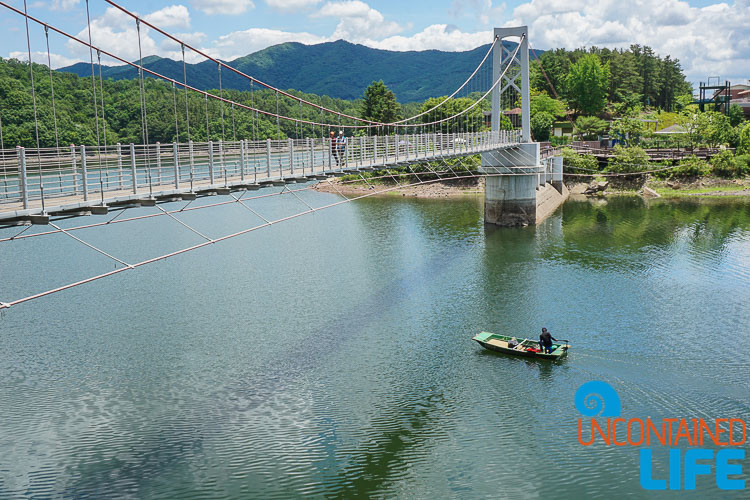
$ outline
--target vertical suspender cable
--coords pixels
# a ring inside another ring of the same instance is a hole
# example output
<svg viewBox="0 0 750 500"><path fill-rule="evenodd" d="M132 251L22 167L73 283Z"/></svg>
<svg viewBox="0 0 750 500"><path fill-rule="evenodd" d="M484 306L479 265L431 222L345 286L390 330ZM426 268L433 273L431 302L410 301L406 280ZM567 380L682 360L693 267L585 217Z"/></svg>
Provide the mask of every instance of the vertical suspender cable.
<svg viewBox="0 0 750 500"><path fill-rule="evenodd" d="M28 20L27 7L27 2L24 0L24 9L26 28L27 47L28 51L30 75L31 84L34 119L35 133L37 153L39 176L39 182L42 205L42 211L45 213L42 171L40 149L40 148L37 113L34 78L33 71L33 65L30 48L30 41Z"/></svg>
<svg viewBox="0 0 750 500"><path fill-rule="evenodd" d="M49 41L49 29L46 25L44 26L48 61L48 65L50 82L51 99L53 115L53 120L55 139L56 154L58 165L58 171L60 176L62 177L60 157L59 138L56 114L56 107L54 89L53 76L51 66L51 59Z"/></svg>
<svg viewBox="0 0 750 500"><path fill-rule="evenodd" d="M220 95L221 116L222 136L222 141L225 140L225 128L224 107L223 92L221 72L221 65L220 63L217 65L218 69L218 76Z"/></svg>
<svg viewBox="0 0 750 500"><path fill-rule="evenodd" d="M188 92L186 76L185 48L184 44L181 44L183 68L183 79L185 95L185 101L186 123L186 130L189 142L191 140L190 135L189 107L188 106Z"/></svg>
<svg viewBox="0 0 750 500"><path fill-rule="evenodd" d="M142 121L143 146L145 150L146 162L146 171L148 178L150 194L151 194L151 170L149 150L148 122L147 117L145 80L144 82L143 65L142 50L140 30L140 19L136 17L136 23L138 40L139 60L139 70L141 97Z"/></svg>
<svg viewBox="0 0 750 500"><path fill-rule="evenodd" d="M3 171L4 193L7 198L7 167L5 163L5 153L3 132L2 121L2 114L0 110L0 159L3 165Z"/></svg>
<svg viewBox="0 0 750 500"><path fill-rule="evenodd" d="M100 93L102 116L102 128L104 148L105 156L107 153L108 145L107 141L106 130L106 126L105 107L103 87L102 67L101 62L101 53L99 49L97 49L97 59L99 68L99 75ZM109 184L109 167L106 170L107 180ZM101 181L101 168L100 170L100 183ZM104 190L102 185L102 198ZM106 157L105 162L106 164ZM103 205L103 198L102 203Z"/></svg>
<svg viewBox="0 0 750 500"><path fill-rule="evenodd" d="M94 68L93 54L91 30L91 26L89 4L89 0L86 0L87 24L90 58L91 78L93 97L95 121L95 125L97 145L97 152L98 166L100 181L100 187L102 184L102 173L100 145L101 141L100 138L99 121L95 73ZM87 183L87 179L83 179L83 183Z"/></svg>
<svg viewBox="0 0 750 500"><path fill-rule="evenodd" d="M257 140L256 139L256 124L257 111L251 112L253 141ZM255 109L254 98L254 85L252 79L250 82L250 88L251 108Z"/></svg>
<svg viewBox="0 0 750 500"><path fill-rule="evenodd" d="M143 71L143 63L141 42L140 29L140 19L136 17L136 22L139 53L139 66L138 70L141 105L142 127L142 139L145 147L148 143L148 132L146 107L145 92L145 87Z"/></svg>
<svg viewBox="0 0 750 500"><path fill-rule="evenodd" d="M277 90L276 93L276 114L277 134L277 140L281 140L280 134L279 115L279 94Z"/></svg>
<svg viewBox="0 0 750 500"><path fill-rule="evenodd" d="M209 123L208 106L208 95L206 92L205 97L205 108L206 128L206 141L210 141Z"/></svg>
<svg viewBox="0 0 750 500"><path fill-rule="evenodd" d="M175 142L179 144L180 143L180 139L178 121L177 105L176 98L176 87L174 82L172 82L173 97L174 113L175 125L175 129L176 137Z"/></svg>
<svg viewBox="0 0 750 500"><path fill-rule="evenodd" d="M235 104L236 103L232 102L232 116L233 136L233 141L237 142L236 141L237 139L236 132L235 113Z"/></svg>
<svg viewBox="0 0 750 500"><path fill-rule="evenodd" d="M253 150L256 146L256 123L258 116L257 108L255 108L254 99L254 84L252 79L250 82L250 88L251 108L256 111L251 111L252 123ZM253 151L254 178L254 182L257 181L258 161L258 156L256 151Z"/></svg>

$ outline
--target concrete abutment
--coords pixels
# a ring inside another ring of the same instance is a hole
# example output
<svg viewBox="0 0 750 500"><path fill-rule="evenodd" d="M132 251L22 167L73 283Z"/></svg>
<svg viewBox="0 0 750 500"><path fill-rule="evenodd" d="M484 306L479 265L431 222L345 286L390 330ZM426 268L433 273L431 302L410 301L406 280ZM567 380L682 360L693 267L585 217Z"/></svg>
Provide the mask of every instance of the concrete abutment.
<svg viewBox="0 0 750 500"><path fill-rule="evenodd" d="M525 143L512 148L500 149L482 154L482 171L487 174L485 190L485 223L503 226L525 226L539 223L554 212L568 197L569 193L562 180L562 157L550 158L544 162L540 161L539 143Z"/></svg>

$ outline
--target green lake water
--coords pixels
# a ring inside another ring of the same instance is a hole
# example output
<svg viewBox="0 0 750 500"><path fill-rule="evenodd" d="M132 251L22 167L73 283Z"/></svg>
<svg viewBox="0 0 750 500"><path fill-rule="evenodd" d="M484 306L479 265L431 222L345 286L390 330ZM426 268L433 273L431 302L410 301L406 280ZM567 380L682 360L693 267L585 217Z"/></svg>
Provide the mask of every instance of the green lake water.
<svg viewBox="0 0 750 500"><path fill-rule="evenodd" d="M484 228L481 199L430 200L390 197L362 200L298 218L186 254L11 308L0 317L0 498L279 498L302 497L501 498L666 497L640 488L638 447L580 446L574 395L580 384L595 379L609 383L620 395L623 416L643 418L750 418L750 203L738 200L645 202L637 197L610 198L607 202L571 201L540 226L521 229ZM63 234L0 243L0 301L9 301L113 269L114 263ZM167 216L78 231L77 236L129 263L202 242L200 238ZM541 326L573 344L567 359L557 364L498 355L484 351L470 338L482 329L537 339ZM180 219L213 238L263 222L241 206L231 205L181 214ZM307 208L289 194L247 202L267 219L281 218ZM712 476L702 476L695 497L747 498L745 492L718 491ZM340 199L327 193L301 192L301 199L315 207ZM666 478L666 457L657 453L653 475ZM59 222L66 227L105 220L93 217ZM131 209L123 217L156 212L156 208ZM750 460L745 460L743 479L749 480ZM19 230L4 229L1 238Z"/></svg>

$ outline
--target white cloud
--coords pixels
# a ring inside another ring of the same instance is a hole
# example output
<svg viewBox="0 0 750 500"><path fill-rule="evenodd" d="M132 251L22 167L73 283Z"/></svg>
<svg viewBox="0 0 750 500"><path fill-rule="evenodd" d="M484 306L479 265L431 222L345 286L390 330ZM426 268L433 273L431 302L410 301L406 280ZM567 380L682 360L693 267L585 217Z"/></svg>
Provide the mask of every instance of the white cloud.
<svg viewBox="0 0 750 500"><path fill-rule="evenodd" d="M149 22L160 28L172 27L183 28L190 28L190 15L188 9L183 5L172 5L161 9L145 16L144 19Z"/></svg>
<svg viewBox="0 0 750 500"><path fill-rule="evenodd" d="M231 60L237 58L273 45L293 41L305 44L315 44L329 41L328 38L319 36L304 32L288 32L277 30L258 28L252 28L247 30L234 32L222 36L216 41L214 50L221 55L222 59L227 60Z"/></svg>
<svg viewBox="0 0 750 500"><path fill-rule="evenodd" d="M78 59L71 58L55 53L50 53L51 68L56 69L74 64L80 60ZM39 64L48 65L48 58L46 52L32 52L32 59L34 63ZM24 51L11 51L8 57L17 59L23 61L28 61L28 52Z"/></svg>
<svg viewBox="0 0 750 500"><path fill-rule="evenodd" d="M340 19L335 31L332 36L333 39L345 39L357 43L363 43L372 39L377 39L394 35L403 31L404 28L395 22L385 20L384 16L378 11L372 8L367 4L358 0L349 0L347 1L326 3L313 17L335 17Z"/></svg>
<svg viewBox="0 0 750 500"><path fill-rule="evenodd" d="M192 33L190 13L184 5L174 4L144 16L158 26L182 31L179 37L209 53L227 60L253 52L275 44L291 41L313 44L341 38L377 48L401 51L435 49L454 51L468 50L491 42L491 26L529 24L531 42L534 47L544 49L562 47L573 49L583 46L626 48L632 43L651 46L661 56L669 55L680 60L689 80L696 82L717 74L734 82L747 80L750 66L750 0L731 0L702 7L692 7L682 0L572 0L562 3L557 0L531 0L508 12L499 0L457 0L446 15L454 23L463 25L461 29L449 24L433 24L413 34L404 33L410 26L389 19L362 0L335 0L325 3L321 0L264 0L272 8L302 13L306 8L319 7L310 17L333 19L337 24L332 33L296 32L262 28L254 28L230 33L209 40L204 33ZM134 20L111 7L92 21L93 42L131 61L139 56ZM181 60L180 46L141 25L141 41L144 56L154 54ZM190 0L190 4L208 13L238 14L254 6L251 0ZM69 55L88 62L88 48L68 41ZM44 0L59 9L82 4L80 0ZM186 58L191 63L202 59L187 51ZM77 36L86 41L89 35L84 27ZM466 29L464 24L467 19L478 29Z"/></svg>
<svg viewBox="0 0 750 500"><path fill-rule="evenodd" d="M69 10L78 5L81 0L52 0L49 6L51 10Z"/></svg>
<svg viewBox="0 0 750 500"><path fill-rule="evenodd" d="M323 0L265 0L266 4L275 9L286 12L295 12L301 10L308 9L320 3Z"/></svg>
<svg viewBox="0 0 750 500"><path fill-rule="evenodd" d="M379 41L369 40L365 44L375 48L398 51L416 51L434 49L448 51L462 51L469 50L492 42L492 31L483 31L472 33L463 32L454 26L442 24L436 24L426 28L421 32L408 37L402 36L392 36Z"/></svg>
<svg viewBox="0 0 750 500"><path fill-rule="evenodd" d="M556 0L534 0L518 6L513 12L514 19L506 24L528 24L532 46L540 48L564 47L569 49L594 45L615 48L627 48L631 43L651 46L660 55L679 59L690 81L705 80L706 76L717 75L735 81L749 78L747 73L750 66L750 2L746 0L735 0L734 4L718 3L702 7L691 7L687 2L676 0L634 0L627 2L616 0L575 0L562 4Z"/></svg>
<svg viewBox="0 0 750 500"><path fill-rule="evenodd" d="M252 0L192 0L191 4L198 9L207 14L214 15L214 14L235 15L243 13L255 6Z"/></svg>
<svg viewBox="0 0 750 500"><path fill-rule="evenodd" d="M481 25L485 26L498 25L502 22L504 12L506 7L505 2L495 6L493 0L453 0L448 12L451 16L478 19Z"/></svg>
<svg viewBox="0 0 750 500"><path fill-rule="evenodd" d="M134 19L114 7L108 7L102 15L93 19L90 24L92 45L97 46L127 60L133 61L139 57L138 44L138 36ZM150 31L147 27L142 25L140 38L143 57L157 53L157 44L149 35ZM71 52L85 61L89 61L89 48L72 40L68 40L67 45ZM84 41L88 41L88 29L84 27L75 37Z"/></svg>
<svg viewBox="0 0 750 500"><path fill-rule="evenodd" d="M139 57L137 32L134 19L114 7L110 7L100 16L91 20L91 37L93 45L128 61L137 61ZM142 56L158 55L176 60L183 59L180 45L141 24L140 37ZM144 19L159 27L190 27L190 19L188 9L181 5L173 5L143 16ZM90 61L89 48L74 41L70 40L66 43L70 51L79 60ZM174 35L192 45L199 45L205 41L206 35L200 32L188 33ZM203 61L204 58L186 49L185 56L186 62L193 63ZM119 65L123 63L102 55L102 63L106 65ZM84 27L75 37L88 42L88 29Z"/></svg>

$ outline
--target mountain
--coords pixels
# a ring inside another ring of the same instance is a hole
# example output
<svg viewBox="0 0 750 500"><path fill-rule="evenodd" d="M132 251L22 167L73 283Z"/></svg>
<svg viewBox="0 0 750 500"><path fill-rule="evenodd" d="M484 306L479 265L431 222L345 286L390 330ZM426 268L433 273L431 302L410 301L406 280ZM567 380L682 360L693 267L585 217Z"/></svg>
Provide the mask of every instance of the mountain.
<svg viewBox="0 0 750 500"><path fill-rule="evenodd" d="M422 101L428 98L450 94L461 85L476 67L489 49L489 44L466 52L447 52L435 50L401 52L376 49L340 40L313 45L306 45L294 42L279 44L229 62L228 65L278 88L299 90L304 92L344 99L359 99L368 85L373 81L382 79L402 103ZM219 88L217 64L210 60L199 63L186 65L187 84L202 90ZM183 80L183 62L155 56L144 57L144 67L179 81ZM117 66L102 66L102 77L116 80L137 78L137 69L127 65ZM249 91L249 81L225 68L222 75L222 87ZM58 70L84 76L91 76L91 64L77 63ZM482 75L484 89L490 84L491 76L483 69L478 76ZM516 43L504 42L507 48L514 51ZM471 85L470 91L481 90ZM98 76L98 66L94 67Z"/></svg>

